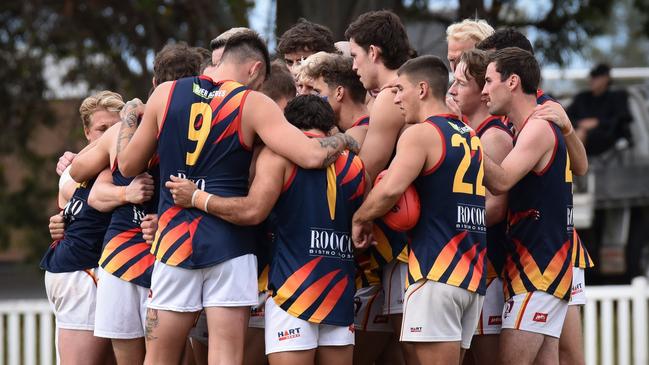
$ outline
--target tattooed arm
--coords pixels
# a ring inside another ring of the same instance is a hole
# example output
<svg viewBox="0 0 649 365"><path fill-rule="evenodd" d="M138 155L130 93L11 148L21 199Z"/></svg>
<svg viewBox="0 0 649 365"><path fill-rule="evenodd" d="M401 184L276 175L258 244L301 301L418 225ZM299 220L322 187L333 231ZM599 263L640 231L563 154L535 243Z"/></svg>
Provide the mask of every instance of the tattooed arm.
<svg viewBox="0 0 649 365"><path fill-rule="evenodd" d="M347 149L358 152L358 144L351 136L340 133L327 137L315 139L309 138L301 131L287 121L281 111L273 101L261 93L251 92L248 96L247 101L244 105L242 119L242 128L244 135L248 135L249 140L252 140L255 134L259 135L263 142L274 152L288 159L303 168L321 168L329 165L335 161L341 152Z"/></svg>
<svg viewBox="0 0 649 365"><path fill-rule="evenodd" d="M139 108L137 103L124 107L124 116L122 120L117 143L117 152L118 166L122 174L127 177L135 176L146 170L148 162L154 153L156 148L159 128L169 94L172 85L171 81L158 86L148 100L140 125L137 125L138 113Z"/></svg>

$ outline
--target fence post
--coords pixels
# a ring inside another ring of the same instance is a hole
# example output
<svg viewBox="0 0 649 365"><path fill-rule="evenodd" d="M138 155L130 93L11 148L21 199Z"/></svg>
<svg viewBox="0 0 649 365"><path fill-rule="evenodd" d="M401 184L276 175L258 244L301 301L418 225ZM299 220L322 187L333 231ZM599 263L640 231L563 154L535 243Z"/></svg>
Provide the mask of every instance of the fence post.
<svg viewBox="0 0 649 365"><path fill-rule="evenodd" d="M644 365L648 363L649 359L647 355L647 347L648 343L647 334L647 281L645 277L637 277L632 280L633 294L633 347L633 364Z"/></svg>

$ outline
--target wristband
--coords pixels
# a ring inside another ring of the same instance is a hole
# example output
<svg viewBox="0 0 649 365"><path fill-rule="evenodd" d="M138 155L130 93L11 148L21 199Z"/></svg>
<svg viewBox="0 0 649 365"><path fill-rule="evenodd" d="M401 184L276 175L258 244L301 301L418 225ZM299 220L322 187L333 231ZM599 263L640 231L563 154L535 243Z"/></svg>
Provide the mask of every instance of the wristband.
<svg viewBox="0 0 649 365"><path fill-rule="evenodd" d="M198 192L199 192L199 189L196 189L192 194L191 201L191 205L192 207L196 207L195 202L196 197Z"/></svg>
<svg viewBox="0 0 649 365"><path fill-rule="evenodd" d="M213 195L214 194L208 194L208 195L205 201L204 206L203 212L208 213L208 203L210 199Z"/></svg>

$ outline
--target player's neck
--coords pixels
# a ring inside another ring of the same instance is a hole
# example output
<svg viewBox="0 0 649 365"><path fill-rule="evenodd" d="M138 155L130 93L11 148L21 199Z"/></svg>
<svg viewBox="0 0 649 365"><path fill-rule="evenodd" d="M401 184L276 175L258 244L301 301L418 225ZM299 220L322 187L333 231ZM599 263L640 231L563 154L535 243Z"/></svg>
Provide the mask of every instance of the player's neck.
<svg viewBox="0 0 649 365"><path fill-rule="evenodd" d="M364 104L351 103L342 105L339 115L339 120L338 125L342 130L346 130L352 127L355 122L360 118L368 114L367 108Z"/></svg>
<svg viewBox="0 0 649 365"><path fill-rule="evenodd" d="M382 64L381 63L378 67L377 73L378 75L379 89L382 89L394 81L397 77L397 70L392 70L387 68Z"/></svg>
<svg viewBox="0 0 649 365"><path fill-rule="evenodd" d="M520 131L528 118L533 112L536 106L536 96L533 94L522 94L517 97L512 98L510 110L508 114L509 119L515 126L516 130Z"/></svg>
<svg viewBox="0 0 649 365"><path fill-rule="evenodd" d="M430 117L435 115L446 114L453 114L444 101L442 101L430 98L432 100L424 101L419 113L419 120L423 121Z"/></svg>
<svg viewBox="0 0 649 365"><path fill-rule="evenodd" d="M215 82L226 80L231 80L239 82L238 77L239 73L236 65L232 65L231 63L224 63L222 62L216 67L207 71L205 75L211 78Z"/></svg>
<svg viewBox="0 0 649 365"><path fill-rule="evenodd" d="M469 122L470 127L475 130L481 125L484 120L491 116L486 105L482 105L471 113L463 113L463 114Z"/></svg>

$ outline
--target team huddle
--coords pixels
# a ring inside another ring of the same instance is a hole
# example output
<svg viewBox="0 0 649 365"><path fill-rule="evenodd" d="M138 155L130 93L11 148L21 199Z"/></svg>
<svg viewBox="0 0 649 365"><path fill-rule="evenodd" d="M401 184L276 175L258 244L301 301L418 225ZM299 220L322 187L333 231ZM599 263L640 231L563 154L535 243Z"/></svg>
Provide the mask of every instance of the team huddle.
<svg viewBox="0 0 649 365"><path fill-rule="evenodd" d="M155 56L153 87L144 105L138 98L125 103L119 94L106 90L86 98L79 109L88 146L76 154L67 153L58 161L60 211L49 220L53 240L42 261L47 295L56 316L61 364L552 364L583 364L579 305L585 304L584 269L593 265L573 226L572 179L588 170L586 152L562 106L539 89L541 71L528 38L514 29L495 30L483 20L466 20L447 27L448 64L436 56L417 55L398 16L389 11L374 11L360 15L345 31L346 41L336 42L328 28L302 19L279 38L277 59L271 62L267 46L257 33L247 28L231 28L211 41L212 52L180 43L167 46ZM413 221L409 226L395 224L387 216ZM418 208L402 205L405 198L418 200Z"/></svg>

